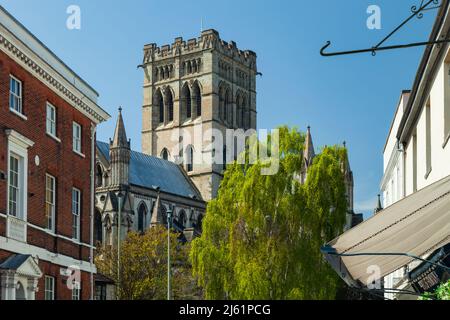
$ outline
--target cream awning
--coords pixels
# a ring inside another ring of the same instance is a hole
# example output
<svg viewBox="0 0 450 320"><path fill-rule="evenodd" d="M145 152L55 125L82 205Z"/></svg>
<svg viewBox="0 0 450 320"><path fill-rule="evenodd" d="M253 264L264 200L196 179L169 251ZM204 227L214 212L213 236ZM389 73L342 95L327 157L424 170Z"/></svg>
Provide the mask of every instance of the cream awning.
<svg viewBox="0 0 450 320"><path fill-rule="evenodd" d="M366 287L368 283L381 278L397 270L415 260L409 256L382 255L378 254L407 253L414 256L423 257L450 242L450 176L409 196L387 208L366 221L345 233L325 246L322 251L328 261L336 271L350 286L361 287ZM349 256L340 256L340 254L377 254L373 255ZM380 272L378 277L373 272L377 266Z"/></svg>

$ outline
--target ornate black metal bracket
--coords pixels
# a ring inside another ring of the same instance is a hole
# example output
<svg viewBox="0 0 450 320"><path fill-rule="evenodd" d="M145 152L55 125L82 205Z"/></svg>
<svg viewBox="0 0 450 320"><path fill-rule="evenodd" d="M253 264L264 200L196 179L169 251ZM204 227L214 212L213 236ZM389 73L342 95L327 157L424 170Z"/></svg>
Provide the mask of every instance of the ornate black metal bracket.
<svg viewBox="0 0 450 320"><path fill-rule="evenodd" d="M331 44L330 40L324 45L320 51L320 54L325 57L336 56L341 55L356 54L360 53L371 52L374 57L378 51L382 51L396 49L401 49L413 47L439 44L446 43L450 42L450 39L445 39L434 41L419 42L407 44L396 45L386 46L381 46L411 20L416 17L420 20L423 16L423 12L429 10L440 8L441 5L440 0L429 0L424 4L425 0L422 0L420 7L412 6L411 9L412 14L390 33L382 40L376 45L370 48L364 49L354 50L335 52L324 52Z"/></svg>

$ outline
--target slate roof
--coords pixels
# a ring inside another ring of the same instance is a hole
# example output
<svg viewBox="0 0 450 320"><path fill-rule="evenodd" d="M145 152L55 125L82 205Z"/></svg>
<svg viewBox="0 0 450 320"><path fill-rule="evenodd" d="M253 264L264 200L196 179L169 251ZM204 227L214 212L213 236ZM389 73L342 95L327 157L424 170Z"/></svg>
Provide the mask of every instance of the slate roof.
<svg viewBox="0 0 450 320"><path fill-rule="evenodd" d="M179 166L174 163L155 157L151 156L135 151L131 151L129 174L129 183L133 185L151 189L154 187L160 187L160 191L190 198L195 195L199 199L201 199L196 189L191 184ZM106 159L110 162L109 151L109 144L101 141L97 141L97 148Z"/></svg>
<svg viewBox="0 0 450 320"><path fill-rule="evenodd" d="M0 265L0 269L9 270L16 270L31 256L29 255L17 254L11 256L2 263Z"/></svg>

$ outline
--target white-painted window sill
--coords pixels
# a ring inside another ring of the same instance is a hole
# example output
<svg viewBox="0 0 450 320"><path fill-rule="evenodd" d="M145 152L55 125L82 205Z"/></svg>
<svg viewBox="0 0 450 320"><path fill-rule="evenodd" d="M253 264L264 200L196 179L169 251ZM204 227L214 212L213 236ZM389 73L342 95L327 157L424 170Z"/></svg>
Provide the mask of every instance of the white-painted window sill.
<svg viewBox="0 0 450 320"><path fill-rule="evenodd" d="M28 120L28 118L23 114L19 112L14 109L11 109L10 107L10 112L14 114L24 120Z"/></svg>
<svg viewBox="0 0 450 320"><path fill-rule="evenodd" d="M83 158L86 158L86 156L82 153L76 150L73 150L74 153L79 156Z"/></svg>
<svg viewBox="0 0 450 320"><path fill-rule="evenodd" d="M50 133L46 132L47 136L48 136L56 141L56 142L61 143L61 139L60 139L54 135Z"/></svg>

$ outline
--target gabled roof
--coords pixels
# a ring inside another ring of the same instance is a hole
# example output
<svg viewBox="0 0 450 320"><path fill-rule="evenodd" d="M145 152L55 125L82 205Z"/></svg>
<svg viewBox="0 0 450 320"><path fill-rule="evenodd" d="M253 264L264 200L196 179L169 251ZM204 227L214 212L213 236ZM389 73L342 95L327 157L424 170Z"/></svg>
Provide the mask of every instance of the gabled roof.
<svg viewBox="0 0 450 320"><path fill-rule="evenodd" d="M174 163L152 156L147 155L136 151L131 151L129 174L129 184L137 186L152 189L155 187L159 187L162 192L169 193L189 198L195 197L200 200L202 199L200 194L193 184L189 181L189 177L185 175L180 167ZM110 162L109 149L110 147L108 143L97 141L97 148L109 163Z"/></svg>
<svg viewBox="0 0 450 320"><path fill-rule="evenodd" d="M4 261L0 265L0 270L10 270L22 275L40 278L43 274L34 258L30 255L16 254L9 257Z"/></svg>
<svg viewBox="0 0 450 320"><path fill-rule="evenodd" d="M31 257L32 256L28 255L16 254L18 255L13 255L11 256L2 263L0 265L0 269L11 270L17 270L27 259Z"/></svg>

